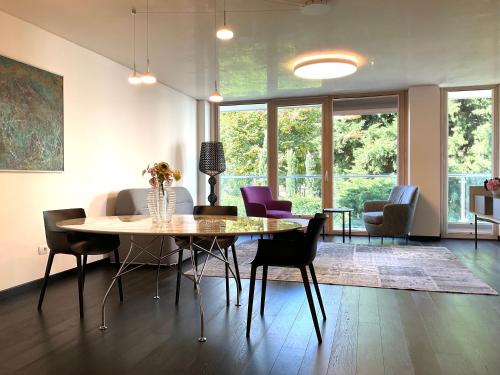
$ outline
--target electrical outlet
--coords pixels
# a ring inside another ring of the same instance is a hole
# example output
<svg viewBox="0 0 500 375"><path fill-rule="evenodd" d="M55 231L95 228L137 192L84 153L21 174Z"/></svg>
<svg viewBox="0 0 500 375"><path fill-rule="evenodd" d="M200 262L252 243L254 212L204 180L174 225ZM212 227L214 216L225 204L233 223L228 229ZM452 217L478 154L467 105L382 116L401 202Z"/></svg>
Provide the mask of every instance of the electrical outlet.
<svg viewBox="0 0 500 375"><path fill-rule="evenodd" d="M47 245L41 245L39 246L38 247L38 255L45 255L47 254L49 250Z"/></svg>

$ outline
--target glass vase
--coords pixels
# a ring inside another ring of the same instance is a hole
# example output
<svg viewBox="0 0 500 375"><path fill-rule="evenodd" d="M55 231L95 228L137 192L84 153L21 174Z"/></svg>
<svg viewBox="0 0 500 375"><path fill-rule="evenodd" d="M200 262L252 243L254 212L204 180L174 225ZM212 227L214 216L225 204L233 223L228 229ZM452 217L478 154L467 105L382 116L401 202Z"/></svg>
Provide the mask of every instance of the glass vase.
<svg viewBox="0 0 500 375"><path fill-rule="evenodd" d="M154 223L166 223L170 222L175 211L176 199L175 190L171 187L172 181L165 181L161 184L156 184L148 194L147 202L150 215Z"/></svg>

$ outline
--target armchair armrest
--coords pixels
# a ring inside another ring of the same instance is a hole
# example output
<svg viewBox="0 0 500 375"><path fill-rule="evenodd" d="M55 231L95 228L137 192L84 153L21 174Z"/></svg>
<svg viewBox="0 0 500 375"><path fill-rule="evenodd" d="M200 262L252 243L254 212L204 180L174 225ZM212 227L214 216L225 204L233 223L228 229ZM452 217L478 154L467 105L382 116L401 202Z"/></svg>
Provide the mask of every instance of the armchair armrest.
<svg viewBox="0 0 500 375"><path fill-rule="evenodd" d="M392 204L392 203L384 206L383 210L384 218L385 218L387 214L387 217L395 217L399 218L400 221L405 221L408 217L410 209L410 205L408 204Z"/></svg>
<svg viewBox="0 0 500 375"><path fill-rule="evenodd" d="M266 206L268 209L275 210L286 211L291 212L292 208L292 203L291 201L281 200L274 200L266 202Z"/></svg>
<svg viewBox="0 0 500 375"><path fill-rule="evenodd" d="M372 212L383 211L385 206L391 203L388 201L366 201L364 204L364 211L367 212Z"/></svg>
<svg viewBox="0 0 500 375"><path fill-rule="evenodd" d="M260 217L266 217L267 213L267 210L265 205L260 203L247 202L245 205L246 212L247 216Z"/></svg>
<svg viewBox="0 0 500 375"><path fill-rule="evenodd" d="M384 227L388 234L397 235L405 235L409 232L410 218L410 205L406 204L389 204L384 207L383 212L383 223Z"/></svg>

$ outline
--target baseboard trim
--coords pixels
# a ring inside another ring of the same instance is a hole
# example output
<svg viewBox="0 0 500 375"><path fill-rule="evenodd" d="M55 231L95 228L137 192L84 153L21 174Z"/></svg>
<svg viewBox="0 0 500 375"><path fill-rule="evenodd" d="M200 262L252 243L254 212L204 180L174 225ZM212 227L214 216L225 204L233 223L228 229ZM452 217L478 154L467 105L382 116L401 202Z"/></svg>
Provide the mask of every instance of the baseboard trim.
<svg viewBox="0 0 500 375"><path fill-rule="evenodd" d="M434 242L441 241L441 236L413 236L411 235L410 234L409 239L413 241L428 242Z"/></svg>
<svg viewBox="0 0 500 375"><path fill-rule="evenodd" d="M41 278L16 286L0 291L0 301L10 298L35 289L40 289L42 285L43 278ZM50 282L56 281L70 276L74 276L76 272L76 267L54 274L50 275ZM86 267L86 271L96 268L109 263L109 258L105 258L89 263Z"/></svg>

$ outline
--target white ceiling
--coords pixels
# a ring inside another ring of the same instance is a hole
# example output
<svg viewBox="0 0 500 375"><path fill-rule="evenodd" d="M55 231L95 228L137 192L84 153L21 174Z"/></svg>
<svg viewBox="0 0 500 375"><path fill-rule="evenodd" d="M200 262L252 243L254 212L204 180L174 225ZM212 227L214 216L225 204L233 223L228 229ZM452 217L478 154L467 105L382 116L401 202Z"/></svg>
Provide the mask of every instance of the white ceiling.
<svg viewBox="0 0 500 375"><path fill-rule="evenodd" d="M452 86L500 83L500 0L330 0L331 10L326 15L310 16L302 14L297 6L291 5L301 0L227 0L228 23L235 32L235 39L225 42L218 42L218 61L221 91L226 99L244 99L314 95L330 93L367 91L404 88L412 85L433 84ZM206 98L213 89L214 73L214 0L151 0L150 33L151 69L164 84L196 98ZM132 20L130 11L134 6L140 12L146 9L146 0L0 0L0 9L127 66L132 66ZM287 63L296 55L322 49L345 49L357 52L366 58L366 63L352 76L326 81L309 81L294 77ZM137 18L138 70L145 70L145 14L139 14ZM222 10L223 0L218 0L218 11Z"/></svg>

